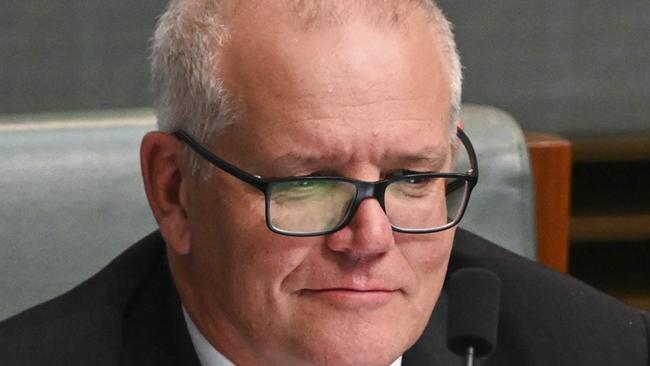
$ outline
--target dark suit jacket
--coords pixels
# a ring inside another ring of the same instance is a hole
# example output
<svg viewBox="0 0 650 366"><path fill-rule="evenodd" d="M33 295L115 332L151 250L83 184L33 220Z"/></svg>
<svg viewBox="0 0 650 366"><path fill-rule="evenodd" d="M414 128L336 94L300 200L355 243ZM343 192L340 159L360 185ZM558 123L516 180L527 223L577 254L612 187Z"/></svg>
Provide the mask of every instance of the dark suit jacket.
<svg viewBox="0 0 650 366"><path fill-rule="evenodd" d="M199 365L183 319L180 302L168 270L163 240L157 232L145 238L117 258L99 273L66 294L29 310L0 323L0 364L5 366L24 365L157 365ZM458 230L448 273L464 267L484 267L498 274L502 281L502 288L498 345L483 365L553 366L570 365L608 366L623 365L648 365L650 319L644 313L630 308L565 275L559 274L510 253L469 233ZM462 365L461 360L452 355L445 347L445 323L447 308L447 294L443 291L430 322L419 341L404 354L403 365Z"/></svg>

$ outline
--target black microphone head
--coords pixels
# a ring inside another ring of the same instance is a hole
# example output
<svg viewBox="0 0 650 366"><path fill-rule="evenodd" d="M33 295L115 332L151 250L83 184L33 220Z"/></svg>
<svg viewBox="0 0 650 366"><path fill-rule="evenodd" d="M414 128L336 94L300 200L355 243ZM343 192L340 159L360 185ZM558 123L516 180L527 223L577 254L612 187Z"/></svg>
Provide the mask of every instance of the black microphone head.
<svg viewBox="0 0 650 366"><path fill-rule="evenodd" d="M448 289L449 295L449 310L447 336L447 345L452 352L464 356L470 346L474 348L474 354L479 357L488 355L496 345L500 296L500 280L498 276L490 271L478 268L467 268L456 271L451 275Z"/></svg>

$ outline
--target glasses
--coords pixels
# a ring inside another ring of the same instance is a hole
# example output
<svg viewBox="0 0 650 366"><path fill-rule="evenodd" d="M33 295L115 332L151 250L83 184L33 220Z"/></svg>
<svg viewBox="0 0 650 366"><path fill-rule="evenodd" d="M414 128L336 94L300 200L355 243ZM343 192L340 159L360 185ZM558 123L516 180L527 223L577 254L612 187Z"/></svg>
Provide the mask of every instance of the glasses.
<svg viewBox="0 0 650 366"><path fill-rule="evenodd" d="M478 171L476 155L469 139L459 128L457 134L466 150L470 168L463 173L421 173L404 175L373 182L369 182L339 177L305 176L300 177L264 178L249 173L216 156L184 131L177 131L172 134L188 145L198 154L216 167L263 192L265 196L265 214L267 227L275 233L291 236L314 236L331 234L346 226L351 220L363 200L370 198L376 199L384 211L394 231L408 233L430 233L446 230L458 224L464 213L472 191L478 180Z"/></svg>

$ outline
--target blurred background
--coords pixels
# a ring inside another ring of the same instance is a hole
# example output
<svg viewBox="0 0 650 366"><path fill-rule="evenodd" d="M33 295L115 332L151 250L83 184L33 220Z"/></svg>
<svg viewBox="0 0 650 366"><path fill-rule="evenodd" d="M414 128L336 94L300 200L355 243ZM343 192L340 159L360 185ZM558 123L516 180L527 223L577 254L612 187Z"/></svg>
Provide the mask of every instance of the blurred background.
<svg viewBox="0 0 650 366"><path fill-rule="evenodd" d="M465 70L464 102L496 106L510 112L527 132L550 132L568 139L573 145L569 273L633 305L650 309L650 141L650 0L554 0L546 1L496 0L443 0L439 3L456 27L457 40ZM149 108L151 104L148 64L150 38L157 16L166 4L165 0L115 1L83 0L50 1L38 0L1 0L0 6L0 121L6 124L24 121L27 116Z"/></svg>
<svg viewBox="0 0 650 366"><path fill-rule="evenodd" d="M441 5L455 25L458 45L465 68L464 101L494 105L511 112L526 132L536 131L556 133L572 142L573 166L571 200L569 271L574 275L634 305L650 309L650 0L567 0L535 1L499 0L493 1L443 0Z"/></svg>

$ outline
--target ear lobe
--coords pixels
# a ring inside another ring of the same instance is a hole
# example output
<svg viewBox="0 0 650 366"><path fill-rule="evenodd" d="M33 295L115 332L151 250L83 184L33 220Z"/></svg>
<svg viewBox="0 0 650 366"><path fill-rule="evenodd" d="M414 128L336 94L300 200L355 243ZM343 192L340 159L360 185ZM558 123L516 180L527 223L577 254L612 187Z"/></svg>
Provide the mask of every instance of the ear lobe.
<svg viewBox="0 0 650 366"><path fill-rule="evenodd" d="M188 254L191 250L189 228L187 220L186 171L186 160L183 154L182 147L177 139L166 133L154 131L145 135L142 142L140 153L142 174L147 197L154 216L159 226L161 233L169 247L179 254Z"/></svg>

